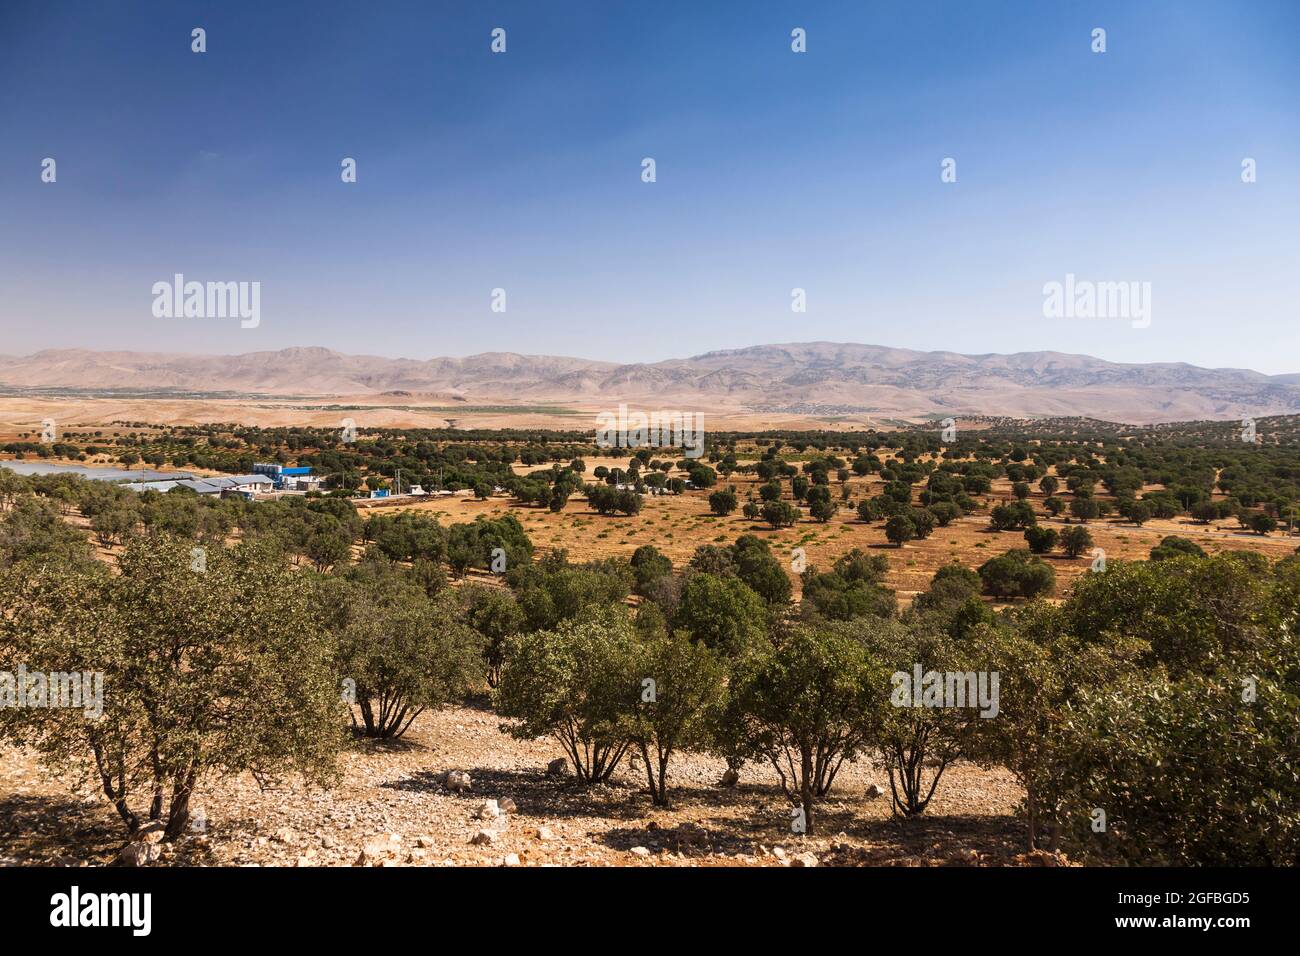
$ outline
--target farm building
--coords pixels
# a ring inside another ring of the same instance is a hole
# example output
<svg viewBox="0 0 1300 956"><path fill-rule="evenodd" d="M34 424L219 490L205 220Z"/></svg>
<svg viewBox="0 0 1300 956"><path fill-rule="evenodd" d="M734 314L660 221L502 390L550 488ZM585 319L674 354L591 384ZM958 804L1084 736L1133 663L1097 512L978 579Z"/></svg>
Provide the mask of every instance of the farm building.
<svg viewBox="0 0 1300 956"><path fill-rule="evenodd" d="M304 491L318 490L322 479L312 474L313 469L309 466L285 466L275 463L254 463L252 472L271 478L276 490Z"/></svg>
<svg viewBox="0 0 1300 956"><path fill-rule="evenodd" d="M133 482L125 484L128 489L139 492L150 490L166 492L178 487L188 488L201 495L241 494L246 496L259 492L268 492L274 489L274 481L263 473L231 476L220 476L203 478Z"/></svg>

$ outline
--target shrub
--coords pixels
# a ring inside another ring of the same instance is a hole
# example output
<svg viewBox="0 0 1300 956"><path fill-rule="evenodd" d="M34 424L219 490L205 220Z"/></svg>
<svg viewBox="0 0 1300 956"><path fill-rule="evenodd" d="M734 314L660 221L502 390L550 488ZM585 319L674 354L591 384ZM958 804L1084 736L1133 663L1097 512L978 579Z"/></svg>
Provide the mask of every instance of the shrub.
<svg viewBox="0 0 1300 956"><path fill-rule="evenodd" d="M907 541L912 539L915 535L916 528L910 517L903 514L896 514L889 518L885 526L885 534L890 543L900 547Z"/></svg>
<svg viewBox="0 0 1300 956"><path fill-rule="evenodd" d="M1057 531L1050 528L1035 526L1027 529L1024 534L1025 539L1031 551L1035 554L1044 554L1050 552L1055 545L1058 537Z"/></svg>
<svg viewBox="0 0 1300 956"><path fill-rule="evenodd" d="M1293 636L1251 666L1235 666L1212 677L1196 675L1172 683L1157 673L1135 676L1117 685L1084 691L1069 723L1061 768L1066 794L1061 810L1067 848L1077 855L1148 865L1211 866L1294 866L1300 863L1300 797L1293 772L1298 751L1295 703L1300 692L1300 659ZM1105 808L1107 831L1095 834L1088 825L1093 807ZM1243 689L1249 679L1258 696L1243 702Z"/></svg>
<svg viewBox="0 0 1300 956"><path fill-rule="evenodd" d="M616 768L630 744L630 716L641 690L638 668L638 643L632 621L624 606L595 606L552 630L521 635L511 640L500 682L494 693L497 714L514 721L502 724L502 730L523 741L549 735L559 743L571 761L580 784L605 782Z"/></svg>
<svg viewBox="0 0 1300 956"><path fill-rule="evenodd" d="M1055 573L1051 566L1024 550L1016 549L983 563L978 570L986 594L1001 598L1032 597L1043 594L1050 594L1054 587Z"/></svg>
<svg viewBox="0 0 1300 956"><path fill-rule="evenodd" d="M636 582L635 592L644 596L648 587L657 579L672 574L673 568L671 560L664 556L653 545L644 545L637 548L630 561Z"/></svg>
<svg viewBox="0 0 1300 956"><path fill-rule="evenodd" d="M691 573L685 582L672 624L675 631L684 631L697 641L726 657L738 657L764 635L768 613L763 602L755 592L737 578L706 573Z"/></svg>
<svg viewBox="0 0 1300 956"><path fill-rule="evenodd" d="M456 598L451 593L432 599L420 588L392 572L364 579L342 582L343 593L334 595L334 629L338 639L338 657L343 677L355 682L356 707L360 713L364 735L378 739L400 738L418 715L430 708L463 699L481 685L485 672L480 635L459 619Z"/></svg>
<svg viewBox="0 0 1300 956"><path fill-rule="evenodd" d="M789 527L796 524L800 515L799 509L785 501L767 501L761 507L761 517L775 528Z"/></svg>
<svg viewBox="0 0 1300 956"><path fill-rule="evenodd" d="M867 555L858 548L836 560L831 572L818 574L811 568L803 574L803 598L805 608L815 609L821 616L834 620L846 621L860 616L892 617L897 611L895 594L881 583L889 565L883 557Z"/></svg>
<svg viewBox="0 0 1300 956"><path fill-rule="evenodd" d="M1206 552L1194 542L1182 537L1170 535L1163 538L1159 545L1151 549L1149 557L1152 562L1185 555L1190 555L1196 557L1206 557Z"/></svg>
<svg viewBox="0 0 1300 956"><path fill-rule="evenodd" d="M1090 550L1094 544L1091 534L1086 528L1078 526L1073 526L1062 529L1058 540L1064 552L1068 557L1075 558Z"/></svg>
<svg viewBox="0 0 1300 956"><path fill-rule="evenodd" d="M735 511L738 505L738 500L734 490L721 490L711 493L709 497L709 503L712 513L719 516L729 515Z"/></svg>

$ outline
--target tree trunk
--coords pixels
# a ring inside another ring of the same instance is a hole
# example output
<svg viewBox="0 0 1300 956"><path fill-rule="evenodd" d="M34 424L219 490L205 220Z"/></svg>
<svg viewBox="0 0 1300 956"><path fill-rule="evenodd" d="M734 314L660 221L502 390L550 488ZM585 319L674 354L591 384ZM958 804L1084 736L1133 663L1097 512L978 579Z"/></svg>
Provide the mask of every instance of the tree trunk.
<svg viewBox="0 0 1300 956"><path fill-rule="evenodd" d="M196 773L193 769L183 776L178 775L174 782L165 835L165 839L174 840L185 833L190 817L189 805L193 790Z"/></svg>
<svg viewBox="0 0 1300 956"><path fill-rule="evenodd" d="M805 834L809 836L814 835L813 804L814 798L812 777L813 773L811 753L806 747L801 755L801 778L800 782L801 794L801 803L804 814Z"/></svg>

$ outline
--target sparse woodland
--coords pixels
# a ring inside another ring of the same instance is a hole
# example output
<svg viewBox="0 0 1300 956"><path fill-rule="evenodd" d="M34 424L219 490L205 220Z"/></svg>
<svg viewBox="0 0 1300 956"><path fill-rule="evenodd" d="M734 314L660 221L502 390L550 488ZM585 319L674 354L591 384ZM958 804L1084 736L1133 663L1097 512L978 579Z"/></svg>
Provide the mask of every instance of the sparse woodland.
<svg viewBox="0 0 1300 956"><path fill-rule="evenodd" d="M104 433L68 433L58 447L19 440L3 450L25 456L239 471L262 459L311 465L330 478L329 492L257 502L129 490L65 476L23 478L0 468L0 670L103 672L104 715L92 721L76 710L0 708L0 736L100 794L121 820L124 839L152 821L174 839L186 831L192 800L214 776L249 773L266 782L294 774L326 788L339 782L338 756L353 738L400 740L420 714L469 699L488 703L508 737L551 740L572 769L575 788L597 786L635 755L649 807L673 804L675 763L688 753L714 754L743 780L748 766L770 768L808 836L820 833L820 810L846 765L868 760L885 769L889 806L902 825L923 817L954 765L1005 768L1023 789L1023 846L1094 863L1295 866L1300 859L1300 561L1289 541L1300 499L1300 429L1291 418L1259 421L1259 443L1247 445L1222 423L1131 430L1083 420L1044 423L982 422L945 446L932 429L880 433L714 434L700 460L641 448L617 466L586 464L608 454L579 433L374 433L346 446L320 430L209 427L162 430L127 424ZM753 530L721 540L697 540L683 562L650 542L604 557L538 546L520 516L586 514L613 524L654 509L661 497L692 499L710 520L746 520ZM511 502L509 513L448 524L418 510L358 510L351 494L396 479ZM946 562L906 601L887 582L892 568L922 543L973 520L996 548L978 563ZM892 678L915 671L998 675L996 714L960 707L899 706ZM1093 533L1178 518L1206 528L1236 521L1235 545L1211 554L1184 534L1164 534L1142 559L1094 560ZM872 539L822 566L786 562L765 536L768 530L816 528L834 520L864 526ZM1091 567L1062 587L1057 568Z"/></svg>

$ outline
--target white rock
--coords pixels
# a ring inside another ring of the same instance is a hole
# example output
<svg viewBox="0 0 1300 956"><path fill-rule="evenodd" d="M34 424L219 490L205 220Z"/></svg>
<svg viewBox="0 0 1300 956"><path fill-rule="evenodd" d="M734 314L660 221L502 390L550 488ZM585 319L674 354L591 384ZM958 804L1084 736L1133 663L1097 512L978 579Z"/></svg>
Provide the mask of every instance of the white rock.
<svg viewBox="0 0 1300 956"><path fill-rule="evenodd" d="M502 814L497 800L489 799L480 804L477 808L474 815L476 819L483 820L494 820Z"/></svg>
<svg viewBox="0 0 1300 956"><path fill-rule="evenodd" d="M507 867L520 866L521 862L519 856L514 853L506 855L503 861L503 865Z"/></svg>
<svg viewBox="0 0 1300 956"><path fill-rule="evenodd" d="M470 776L467 772L456 770L452 770L447 773L445 784L446 788L455 792L461 792L468 791L472 786L472 780Z"/></svg>
<svg viewBox="0 0 1300 956"><path fill-rule="evenodd" d="M649 857L651 854L648 848L641 846L636 846L631 848L629 852L640 857Z"/></svg>
<svg viewBox="0 0 1300 956"><path fill-rule="evenodd" d="M159 859L161 855L161 847L156 843L134 842L129 844L120 851L116 860L118 865L130 867L144 866Z"/></svg>
<svg viewBox="0 0 1300 956"><path fill-rule="evenodd" d="M161 842L165 835L165 824L161 821L150 821L139 828L133 836L133 842L140 842L150 844L156 844Z"/></svg>

